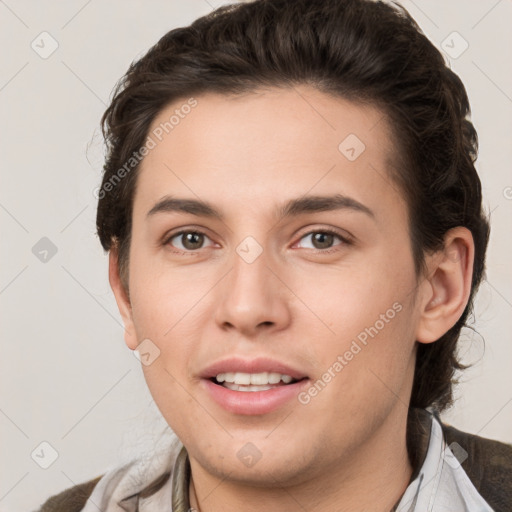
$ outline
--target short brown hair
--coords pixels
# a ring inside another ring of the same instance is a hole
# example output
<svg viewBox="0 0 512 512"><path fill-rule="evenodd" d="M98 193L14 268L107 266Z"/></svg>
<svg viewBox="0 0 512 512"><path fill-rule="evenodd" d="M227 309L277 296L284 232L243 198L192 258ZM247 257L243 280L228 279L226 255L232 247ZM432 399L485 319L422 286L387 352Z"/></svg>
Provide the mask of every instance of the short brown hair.
<svg viewBox="0 0 512 512"><path fill-rule="evenodd" d="M465 226L471 231L476 248L470 300L458 322L434 344L419 344L411 402L412 407L434 406L440 411L452 403L452 387L455 371L464 368L457 360L456 346L461 330L472 310L474 294L483 276L489 226L482 209L481 184L474 166L477 153L477 134L468 118L470 110L467 94L459 77L447 67L442 56L403 7L372 0L258 0L254 2L224 6L186 27L171 30L139 60L133 63L116 87L112 101L102 119L103 134L107 145L107 154L97 214L97 230L104 249L118 248L121 273L126 279L130 241L132 208L139 165L135 165L113 186L113 177L145 142L150 125L160 111L174 100L208 92L231 94L250 92L262 87L292 87L299 84L308 84L323 92L350 100L372 104L383 110L395 135L399 164L393 176L407 199L411 242L417 275L424 269L424 254L442 248L446 231L457 226Z"/></svg>

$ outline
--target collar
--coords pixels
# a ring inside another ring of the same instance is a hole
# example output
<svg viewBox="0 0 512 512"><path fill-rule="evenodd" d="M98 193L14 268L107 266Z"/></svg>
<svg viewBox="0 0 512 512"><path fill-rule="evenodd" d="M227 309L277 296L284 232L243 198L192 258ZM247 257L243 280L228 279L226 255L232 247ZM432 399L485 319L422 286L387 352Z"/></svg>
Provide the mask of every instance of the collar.
<svg viewBox="0 0 512 512"><path fill-rule="evenodd" d="M459 512L493 512L493 510L479 493L462 467L456 455L457 450L454 446L455 454L445 441L441 422L438 414L431 411L424 411L431 416L431 425L428 446L421 466L396 507L396 512L451 512L455 510ZM425 426L425 417L419 423ZM422 437L421 431L417 433Z"/></svg>

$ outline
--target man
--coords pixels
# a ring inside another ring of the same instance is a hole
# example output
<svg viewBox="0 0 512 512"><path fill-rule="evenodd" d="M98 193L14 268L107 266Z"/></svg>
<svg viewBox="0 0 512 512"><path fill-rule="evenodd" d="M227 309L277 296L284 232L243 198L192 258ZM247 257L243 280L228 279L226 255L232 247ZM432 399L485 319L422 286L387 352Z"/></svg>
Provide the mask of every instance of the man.
<svg viewBox="0 0 512 512"><path fill-rule="evenodd" d="M452 377L457 368L456 343L483 275L489 228L482 211L481 187L474 165L478 145L463 84L403 9L370 0L264 0L220 9L186 27L171 31L128 70L102 120L108 151L98 205L97 226L102 245L110 254L109 278L124 323L126 346L140 352L145 378L157 406L180 441L146 466L137 460L49 500L41 510L158 511L304 510L313 511L506 511L512 502L512 446L463 433L440 422L438 414L452 402Z"/></svg>

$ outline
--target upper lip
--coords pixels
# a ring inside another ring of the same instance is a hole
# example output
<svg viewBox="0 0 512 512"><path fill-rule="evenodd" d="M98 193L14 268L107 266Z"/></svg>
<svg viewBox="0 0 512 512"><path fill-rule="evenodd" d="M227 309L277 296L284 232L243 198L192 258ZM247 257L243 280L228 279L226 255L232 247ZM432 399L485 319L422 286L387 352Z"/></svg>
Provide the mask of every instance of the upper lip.
<svg viewBox="0 0 512 512"><path fill-rule="evenodd" d="M267 372L288 375L297 381L307 377L304 373L285 364L276 360L265 358L245 359L238 357L233 357L218 361L204 369L200 374L201 378L209 379L213 378L222 373L240 372L245 373L260 373Z"/></svg>

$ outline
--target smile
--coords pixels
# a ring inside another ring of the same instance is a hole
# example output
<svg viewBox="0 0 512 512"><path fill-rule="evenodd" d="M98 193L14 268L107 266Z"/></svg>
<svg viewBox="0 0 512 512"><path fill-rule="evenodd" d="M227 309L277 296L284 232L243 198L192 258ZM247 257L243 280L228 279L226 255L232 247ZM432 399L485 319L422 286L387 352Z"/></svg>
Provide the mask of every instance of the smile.
<svg viewBox="0 0 512 512"><path fill-rule="evenodd" d="M243 415L262 415L278 410L290 402L295 403L299 393L308 387L310 380L305 371L284 362L266 357L260 357L248 359L237 356L233 356L214 362L199 372L200 384L208 399L228 413Z"/></svg>
<svg viewBox="0 0 512 512"><path fill-rule="evenodd" d="M219 373L213 380L218 384L226 388L234 391L251 392L265 391L280 386L289 384L295 381L290 375L273 372L250 373L240 372L229 372L227 373Z"/></svg>

